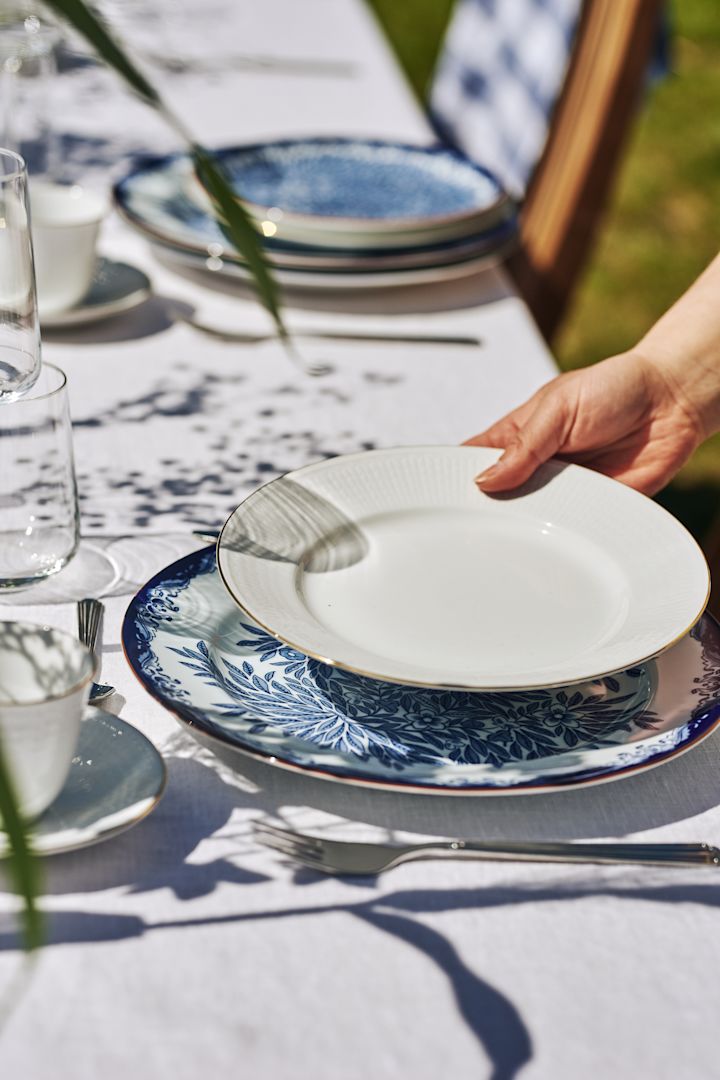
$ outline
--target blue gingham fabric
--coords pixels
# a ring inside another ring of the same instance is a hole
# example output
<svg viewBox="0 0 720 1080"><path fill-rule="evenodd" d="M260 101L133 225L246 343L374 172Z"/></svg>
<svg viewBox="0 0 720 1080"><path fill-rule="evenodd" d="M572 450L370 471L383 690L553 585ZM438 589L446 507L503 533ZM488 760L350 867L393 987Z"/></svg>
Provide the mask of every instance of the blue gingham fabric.
<svg viewBox="0 0 720 1080"><path fill-rule="evenodd" d="M429 115L441 139L494 172L512 195L521 199L545 145L552 112L564 81L583 0L456 0L430 93ZM671 69L673 36L668 4L664 4L660 14L647 75L648 85L663 79Z"/></svg>
<svg viewBox="0 0 720 1080"><path fill-rule="evenodd" d="M431 89L429 104L430 115L440 137L495 173L511 194L520 198L545 145L550 115L563 83L583 0L457 0Z"/></svg>

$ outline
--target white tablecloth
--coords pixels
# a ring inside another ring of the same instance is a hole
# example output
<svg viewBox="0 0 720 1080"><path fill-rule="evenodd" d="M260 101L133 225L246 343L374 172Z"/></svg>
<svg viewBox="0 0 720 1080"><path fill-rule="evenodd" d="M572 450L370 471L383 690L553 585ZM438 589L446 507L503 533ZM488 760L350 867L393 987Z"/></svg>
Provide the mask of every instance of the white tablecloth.
<svg viewBox="0 0 720 1080"><path fill-rule="evenodd" d="M102 677L120 689L110 706L148 735L167 759L170 783L159 809L132 831L93 849L46 860L49 939L22 993L13 980L21 966L10 892L0 892L0 992L7 990L0 1019L0 1076L84 1080L193 1080L200 1076L314 1080L417 1077L592 1078L672 1080L718 1076L714 1033L720 891L714 872L416 862L366 884L317 877L288 865L252 840L251 821L264 815L346 836L427 835L552 839L641 836L655 840L720 840L716 737L662 768L615 784L552 796L495 799L403 797L299 777L249 761L241 776L198 747L141 688L123 661L118 634L130 594L156 570L199 545L190 530L215 527L247 491L280 472L327 454L398 443L455 442L478 430L551 376L555 368L524 308L498 271L462 283L369 295L289 298L292 325L471 333L483 339L481 348L317 343L311 353L332 362L334 374L314 381L294 371L275 343L241 347L203 335L175 316L178 310L244 330L266 326L263 314L249 298L222 296L163 268L124 226L110 221L103 238L106 253L142 264L152 275L157 297L120 320L46 337L45 355L69 372L85 541L75 563L54 581L0 602L0 613L75 628L73 599L90 592L107 595ZM146 51L184 56L185 71L159 73L168 96L209 143L322 131L427 140L425 123L367 11L354 0L310 0L164 5L159 21L128 2L104 6L121 16L127 36ZM122 172L129 152L173 147L163 127L99 68L73 63L59 79L55 114L70 171L99 184ZM268 55L344 61L342 71L289 73L266 65Z"/></svg>

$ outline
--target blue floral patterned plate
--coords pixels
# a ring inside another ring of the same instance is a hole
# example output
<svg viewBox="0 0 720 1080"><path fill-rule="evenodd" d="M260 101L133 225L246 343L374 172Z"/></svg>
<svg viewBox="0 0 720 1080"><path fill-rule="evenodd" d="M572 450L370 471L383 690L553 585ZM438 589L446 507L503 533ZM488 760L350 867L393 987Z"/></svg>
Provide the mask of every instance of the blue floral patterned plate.
<svg viewBox="0 0 720 1080"><path fill-rule="evenodd" d="M229 598L216 571L215 549L205 549L174 563L146 584L129 605L122 630L127 659L146 689L172 712L201 741L238 754L238 769L245 755L327 779L401 791L452 794L519 794L561 790L619 778L660 764L697 744L720 723L720 626L706 614L689 635L659 658L614 676L563 689L484 694L414 688L375 681L321 663L287 647L254 624Z"/></svg>

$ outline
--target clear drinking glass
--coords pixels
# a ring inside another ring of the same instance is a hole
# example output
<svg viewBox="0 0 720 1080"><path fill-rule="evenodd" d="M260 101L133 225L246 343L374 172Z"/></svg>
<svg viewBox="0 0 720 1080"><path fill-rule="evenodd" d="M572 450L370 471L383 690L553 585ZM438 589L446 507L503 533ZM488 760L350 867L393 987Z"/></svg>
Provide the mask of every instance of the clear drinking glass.
<svg viewBox="0 0 720 1080"><path fill-rule="evenodd" d="M65 374L54 365L44 364L36 383L23 395L11 401L0 402L0 590L22 588L61 570L74 555L79 541L79 515L73 457L71 426Z"/></svg>
<svg viewBox="0 0 720 1080"><path fill-rule="evenodd" d="M58 137L50 121L52 96L58 74L57 49L60 39L58 27L50 21L42 8L29 0L0 0L0 145L21 153L32 176L44 175L54 179L59 157Z"/></svg>
<svg viewBox="0 0 720 1080"><path fill-rule="evenodd" d="M24 393L37 379L41 366L40 340L25 163L19 155L12 151L0 148L0 406Z"/></svg>

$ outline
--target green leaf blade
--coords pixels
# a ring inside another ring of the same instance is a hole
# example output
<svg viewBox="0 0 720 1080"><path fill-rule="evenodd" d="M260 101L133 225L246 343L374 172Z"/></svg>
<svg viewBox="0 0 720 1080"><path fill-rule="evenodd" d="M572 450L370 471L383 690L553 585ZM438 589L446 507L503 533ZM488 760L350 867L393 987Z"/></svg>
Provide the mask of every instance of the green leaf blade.
<svg viewBox="0 0 720 1080"><path fill-rule="evenodd" d="M129 85L150 105L157 108L161 107L161 99L158 93L135 66L112 38L103 24L91 10L80 0L44 0L47 7L64 18L93 46L104 61L122 76Z"/></svg>
<svg viewBox="0 0 720 1080"><path fill-rule="evenodd" d="M120 75L143 100L158 111L166 121L187 143L200 180L221 214L219 221L246 262L252 276L252 283L262 303L271 315L279 337L287 343L289 336L282 320L277 287L264 254L261 241L248 215L210 152L190 136L183 124L166 105L160 95L131 61L100 20L90 11L82 0L46 0L47 6L57 14L63 17L93 46L103 60Z"/></svg>
<svg viewBox="0 0 720 1080"><path fill-rule="evenodd" d="M282 320L274 282L271 276L262 248L262 243L249 215L241 203L221 169L210 153L201 146L193 144L191 152L197 175L207 193L220 212L220 224L246 262L253 276L255 288L263 304L271 315L281 338L287 338L287 333Z"/></svg>
<svg viewBox="0 0 720 1080"><path fill-rule="evenodd" d="M44 920L36 902L41 890L41 875L39 863L32 850L30 828L20 815L18 801L3 749L0 742L0 825L7 836L10 848L9 871L17 892L24 902L23 920L25 945L28 950L37 949L44 941Z"/></svg>

